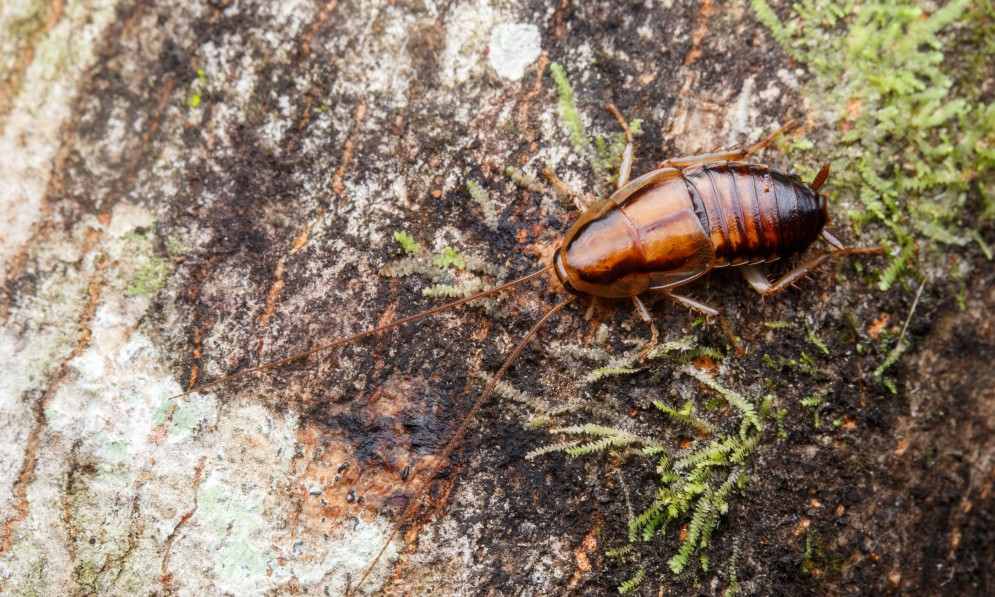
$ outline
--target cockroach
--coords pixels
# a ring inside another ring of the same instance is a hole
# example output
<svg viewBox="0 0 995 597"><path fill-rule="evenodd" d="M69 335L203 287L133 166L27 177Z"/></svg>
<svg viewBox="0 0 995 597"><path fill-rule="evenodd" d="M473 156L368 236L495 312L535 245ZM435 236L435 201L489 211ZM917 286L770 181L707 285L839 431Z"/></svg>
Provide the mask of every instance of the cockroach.
<svg viewBox="0 0 995 597"><path fill-rule="evenodd" d="M469 302L504 291L553 271L569 296L547 311L512 349L444 447L441 454L416 491L379 553L350 592L354 594L370 575L399 530L418 507L418 503L497 384L532 337L556 314L578 298L588 303L587 317L601 299L631 299L643 320L649 325L653 336L643 353L656 342L657 332L650 313L640 297L653 292L720 322L738 350L744 352L717 309L705 303L676 293L674 289L694 281L716 268L737 267L755 291L767 296L784 290L837 255L881 252L881 247L848 248L825 228L829 221L826 197L818 192L830 174L827 162L809 185L793 174L747 159L771 143L794 124L790 122L769 136L749 146L728 148L667 159L655 169L630 181L634 152L633 134L613 103L606 105L623 129L626 139L614 194L587 208L572 225L548 266L511 282L275 361L268 362L193 388L172 398L177 398L305 358L437 314ZM808 259L771 284L757 265L800 254L821 238L831 249ZM548 170L545 174L558 189L567 188ZM356 499L354 491L349 492L348 502Z"/></svg>

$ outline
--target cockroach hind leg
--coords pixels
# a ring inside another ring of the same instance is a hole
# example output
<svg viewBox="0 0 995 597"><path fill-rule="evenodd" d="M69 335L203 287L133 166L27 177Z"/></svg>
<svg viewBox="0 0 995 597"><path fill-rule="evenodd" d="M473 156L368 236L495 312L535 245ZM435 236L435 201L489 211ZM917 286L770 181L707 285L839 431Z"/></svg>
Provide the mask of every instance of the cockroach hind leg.
<svg viewBox="0 0 995 597"><path fill-rule="evenodd" d="M773 283L769 281L761 269L755 265L743 265L738 268L748 283L761 295L768 295L780 292L791 286L801 278L816 270L838 252L816 255L790 271Z"/></svg>
<svg viewBox="0 0 995 597"><path fill-rule="evenodd" d="M853 248L847 247L838 239L824 228L821 234L823 239L835 249L831 252L823 253L814 256L788 272L772 284L757 265L744 265L737 267L749 284L761 295L775 294L795 285L795 283L818 270L821 266L834 257L852 254L864 254L881 252L881 247L863 247Z"/></svg>
<svg viewBox="0 0 995 597"><path fill-rule="evenodd" d="M824 227L820 234L823 240L833 247L838 251L845 250L846 248L844 244L834 235L827 230ZM817 180L819 178L817 175ZM820 173L821 176L821 170Z"/></svg>
<svg viewBox="0 0 995 597"><path fill-rule="evenodd" d="M794 119L790 119L790 120L773 133L757 142L743 149L744 157L761 150L771 144L778 138L785 134L789 130L795 127L797 123Z"/></svg>
<svg viewBox="0 0 995 597"><path fill-rule="evenodd" d="M876 254L885 253L884 246L856 247L846 247L840 240L827 230L823 229L820 234L824 241L831 245L835 250L830 254L834 256L850 254Z"/></svg>

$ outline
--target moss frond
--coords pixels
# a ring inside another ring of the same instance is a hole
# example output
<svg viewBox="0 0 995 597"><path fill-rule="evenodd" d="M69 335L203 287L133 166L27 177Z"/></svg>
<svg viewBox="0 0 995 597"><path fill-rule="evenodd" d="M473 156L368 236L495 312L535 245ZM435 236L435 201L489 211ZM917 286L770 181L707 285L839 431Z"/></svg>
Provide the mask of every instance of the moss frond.
<svg viewBox="0 0 995 597"><path fill-rule="evenodd" d="M970 65L990 62L993 11L990 2L954 0L939 8L908 1L807 0L794 5L791 25L785 25L765 0L750 0L755 14L790 56L807 67L813 77L803 92L830 106L827 129L841 131L834 143L839 157L833 165L834 177L830 180L844 200L861 206L849 212L855 226L877 225L870 232L896 248L879 277L879 287L886 291L907 273L916 271L915 260L927 259L938 268L949 268L943 245L976 246L988 257L984 242L977 243L979 227L995 218L995 156L995 103L985 103L984 83ZM979 208L967 200L970 193L979 193L983 199ZM919 241L926 241L921 252L914 250ZM978 222L975 228L965 227L964 222Z"/></svg>
<svg viewBox="0 0 995 597"><path fill-rule="evenodd" d="M634 590L643 582L646 573L645 569L640 569L633 577L619 585L618 592L621 595L626 595Z"/></svg>
<svg viewBox="0 0 995 597"><path fill-rule="evenodd" d="M697 416L693 412L693 401L688 401L678 410L658 400L653 402L654 406L658 409L667 414L676 421L693 428L706 434L712 434L716 432L715 426Z"/></svg>
<svg viewBox="0 0 995 597"><path fill-rule="evenodd" d="M406 253L412 255L423 253L423 247L417 242L414 239L410 234L405 231L395 231L392 235Z"/></svg>
<svg viewBox="0 0 995 597"><path fill-rule="evenodd" d="M699 380L700 382L714 390L730 404L741 411L746 419L759 431L762 427L760 420L754 407L741 395L721 385L712 377L700 370L692 366L685 366L680 369L680 372L687 374Z"/></svg>

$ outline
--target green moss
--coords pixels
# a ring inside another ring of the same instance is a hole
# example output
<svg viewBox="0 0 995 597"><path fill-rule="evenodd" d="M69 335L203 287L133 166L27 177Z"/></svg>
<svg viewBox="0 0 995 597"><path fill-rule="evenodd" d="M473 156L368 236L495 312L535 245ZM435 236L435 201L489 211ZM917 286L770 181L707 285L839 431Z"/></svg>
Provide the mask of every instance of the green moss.
<svg viewBox="0 0 995 597"><path fill-rule="evenodd" d="M549 68L555 83L559 100L559 109L561 121L569 136L574 153L588 160L592 169L599 180L614 182L621 162L621 156L626 143L626 137L623 131L616 132L606 137L599 135L589 137L576 105L574 91L562 66L554 62ZM633 136L641 134L643 122L641 119L634 119L627 124Z"/></svg>
<svg viewBox="0 0 995 597"><path fill-rule="evenodd" d="M643 582L646 573L645 569L640 569L633 577L621 584L618 588L618 593L621 595L625 595L635 590Z"/></svg>
<svg viewBox="0 0 995 597"><path fill-rule="evenodd" d="M605 556L611 558L617 558L628 554L632 552L635 547L631 544L627 544L618 548L606 550L604 553Z"/></svg>
<svg viewBox="0 0 995 597"><path fill-rule="evenodd" d="M187 106L192 109L198 108L202 101L202 91L206 86L207 79L203 69L197 69L196 71L197 77L194 82L187 100Z"/></svg>
<svg viewBox="0 0 995 597"><path fill-rule="evenodd" d="M746 470L763 434L762 418L768 417L774 399L766 396L759 410L747 399L696 368L688 365L681 365L676 372L693 377L713 390L740 415L740 421L728 431L694 413L693 403L687 402L679 410L657 401L654 405L669 417L713 437L708 441L699 440L688 449L674 454L662 441L638 435L620 428L588 423L552 429L551 433L587 437L590 441L565 441L537 450L534 454L562 451L575 456L594 454L612 448L623 448L632 453L632 447L640 447L638 453L651 461L659 477L658 486L649 504L637 516L630 513L629 538L632 544L649 541L658 535L666 535L669 523L683 519L687 521L687 532L676 554L667 562L673 574L681 574L695 555L703 568L707 567L707 555L704 551L721 517L728 512L729 498L746 483ZM630 585L637 575L619 587L620 593L632 590L637 584ZM622 554L617 548L611 553Z"/></svg>
<svg viewBox="0 0 995 597"><path fill-rule="evenodd" d="M393 234L394 239L398 242L403 250L408 254L418 254L423 251L422 246L417 242L414 239L410 234L405 231L395 231Z"/></svg>
<svg viewBox="0 0 995 597"><path fill-rule="evenodd" d="M500 222L500 206L492 200L487 190L480 184L472 180L467 180L466 185L467 189L471 197L482 209L484 213L484 221L491 230L497 230Z"/></svg>
<svg viewBox="0 0 995 597"><path fill-rule="evenodd" d="M481 205L487 204L490 200L489 193L480 185L474 181L468 180L466 184L467 189L474 201Z"/></svg>
<svg viewBox="0 0 995 597"><path fill-rule="evenodd" d="M553 62L550 66L550 72L555 83L559 100L559 107L560 117L569 135L575 153L586 157L591 151L591 146L585 128L575 104L574 91L562 66Z"/></svg>
<svg viewBox="0 0 995 597"><path fill-rule="evenodd" d="M442 253L434 257L434 265L440 269L446 269L450 267L454 267L461 270L466 268L466 263L463 257L458 254L455 250L448 246L444 248Z"/></svg>
<svg viewBox="0 0 995 597"><path fill-rule="evenodd" d="M819 395L806 397L800 400L801 405L811 411L813 418L813 425L817 430L821 425L821 412L824 402L824 398L828 393L828 389L824 389L819 392Z"/></svg>
<svg viewBox="0 0 995 597"><path fill-rule="evenodd" d="M154 295L165 286L166 282L175 269L175 258L182 253L184 248L178 240L170 238L166 240L166 255L161 255L156 252L153 240L155 236L155 229L138 229L125 238L125 246L119 268L124 284L124 292L133 297L144 297Z"/></svg>
<svg viewBox="0 0 995 597"><path fill-rule="evenodd" d="M802 556L801 572L814 578L823 578L829 575L839 573L842 569L842 561L835 555L827 552L825 540L819 532L812 530L806 536L805 549Z"/></svg>
<svg viewBox="0 0 995 597"><path fill-rule="evenodd" d="M678 422L706 434L711 434L717 431L716 427L707 421L694 414L693 409L694 404L693 401L687 401L680 409L676 409L658 400L653 402L654 406Z"/></svg>
<svg viewBox="0 0 995 597"><path fill-rule="evenodd" d="M812 328L807 326L806 328L808 341L814 345L826 355L830 354L829 348L826 345L821 339L817 337Z"/></svg>
<svg viewBox="0 0 995 597"><path fill-rule="evenodd" d="M155 258L149 258L138 265L134 272L132 280L126 290L129 295L134 296L147 296L155 293L162 287L167 277L172 271L170 263L164 260Z"/></svg>
<svg viewBox="0 0 995 597"><path fill-rule="evenodd" d="M995 216L992 197L995 186L995 105L981 102L981 80L957 64L983 64L990 59L992 47L991 3L956 0L931 13L909 2L860 2L856 0L805 0L796 4L790 21L783 23L764 0L752 0L754 11L789 55L806 65L813 78L803 92L829 108L828 130L838 131L832 181L834 194L860 206L849 213L854 223L882 239L890 250L890 262L878 281L883 290L896 283L915 261L917 243L928 248L917 257L927 257L933 265L945 266L942 245L977 246L988 254L975 226ZM973 192L981 193L984 206L978 210L969 209L968 195Z"/></svg>

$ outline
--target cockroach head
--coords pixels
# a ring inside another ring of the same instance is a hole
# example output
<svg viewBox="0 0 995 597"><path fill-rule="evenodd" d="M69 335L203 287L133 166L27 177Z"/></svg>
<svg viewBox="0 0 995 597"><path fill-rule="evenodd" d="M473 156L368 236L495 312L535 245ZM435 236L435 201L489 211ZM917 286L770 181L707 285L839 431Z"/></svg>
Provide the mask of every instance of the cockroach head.
<svg viewBox="0 0 995 597"><path fill-rule="evenodd" d="M574 295L580 296L582 293L575 288L570 282L570 279L565 267L562 254L563 250L562 245L556 252L554 259L554 266L553 268L559 281L566 291Z"/></svg>

